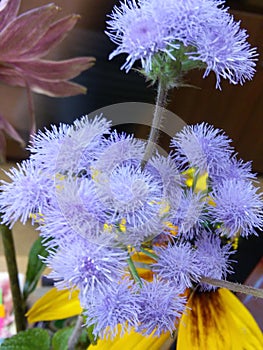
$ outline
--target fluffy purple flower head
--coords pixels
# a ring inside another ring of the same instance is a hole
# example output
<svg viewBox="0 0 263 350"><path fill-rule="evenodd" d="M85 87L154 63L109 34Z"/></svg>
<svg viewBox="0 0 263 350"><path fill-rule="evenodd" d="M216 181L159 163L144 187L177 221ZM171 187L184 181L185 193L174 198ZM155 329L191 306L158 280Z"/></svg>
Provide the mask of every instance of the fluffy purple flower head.
<svg viewBox="0 0 263 350"><path fill-rule="evenodd" d="M226 159L225 161L222 168L216 173L211 176L212 187L213 187L221 183L226 180L230 179L239 181L240 180L255 180L256 176L256 174L252 172L252 161L246 162L245 163L242 159L238 159L236 154L229 159L230 160Z"/></svg>
<svg viewBox="0 0 263 350"><path fill-rule="evenodd" d="M96 240L103 230L103 226L106 221L106 214L102 209L102 203L96 189L94 182L90 179L83 177L71 178L63 177L56 179L56 187L53 194L55 198L46 209L44 214L45 218L43 227L40 228L43 236L45 239L54 238L58 241L60 239L78 234L89 240Z"/></svg>
<svg viewBox="0 0 263 350"><path fill-rule="evenodd" d="M198 259L198 263L202 276L207 277L218 279L225 279L227 275L232 272L231 264L233 261L229 259L233 251L231 251L232 248L230 244L226 245L222 245L220 237L218 235L204 231L201 236L197 239L195 243L196 247L196 258ZM200 288L205 291L213 290L217 289L214 286L202 283Z"/></svg>
<svg viewBox="0 0 263 350"><path fill-rule="evenodd" d="M98 186L98 190L101 195L104 195L103 202L106 208L106 211L110 212L110 215L112 222L119 221L124 217L128 226L138 227L150 220L153 216L157 215L160 208L160 203L162 199L162 184L160 183L148 172L132 165L127 164L126 166L123 165L115 168L111 173L106 183L100 183Z"/></svg>
<svg viewBox="0 0 263 350"><path fill-rule="evenodd" d="M11 228L16 221L20 220L24 224L29 218L31 214L41 214L52 196L52 188L54 191L53 180L42 175L41 170L35 166L34 162L27 160L17 165L17 168L13 167L9 172L6 173L12 182L1 181L0 203L2 215L2 223L9 224Z"/></svg>
<svg viewBox="0 0 263 350"><path fill-rule="evenodd" d="M96 295L92 302L88 299L82 301L83 305L86 310L83 314L86 316L85 323L87 327L94 325L93 331L94 337L109 338L114 338L119 332L122 337L125 332L129 332L131 328L135 328L138 324L138 314L141 312L137 300L137 288L129 279L124 279L118 283L112 284L108 286L103 293Z"/></svg>
<svg viewBox="0 0 263 350"><path fill-rule="evenodd" d="M31 141L29 148L28 148L31 154L30 157L35 163L37 167L50 174L53 174L57 171L62 171L67 167L67 163L64 163L64 159L61 164L57 164L57 159L64 139L67 135L70 129L69 125L61 123L58 127L52 124L50 130L46 129L44 131L40 131L32 136Z"/></svg>
<svg viewBox="0 0 263 350"><path fill-rule="evenodd" d="M196 63L196 67L205 68L204 78L213 70L216 76L216 87L220 88L221 78L228 79L230 83L237 84L252 79L255 72L255 61L257 57L256 48L251 48L247 40L246 31L240 28L240 23L235 21L224 6L225 1L211 0L166 0L162 1L156 0L142 0L138 3L134 0L127 0L118 7L115 6L108 22L108 29L107 33L111 40L119 46L110 56L111 58L123 52L128 54L125 64L121 67L129 71L137 59L141 60L142 67L148 74L154 67L154 61L157 53L164 53L173 61L185 59ZM180 53L185 52L185 57Z"/></svg>
<svg viewBox="0 0 263 350"><path fill-rule="evenodd" d="M240 28L240 22L235 22L232 16L226 14L222 17L222 21L210 22L207 26L203 26L192 32L187 40L196 48L196 52L189 54L190 59L204 62L206 66L204 77L208 76L212 70L215 72L216 78L216 88L220 88L221 78L228 79L231 84L242 84L247 80L251 80L255 73L256 60L258 55L255 48L251 48L247 40L248 36L245 30Z"/></svg>
<svg viewBox="0 0 263 350"><path fill-rule="evenodd" d="M66 239L71 237L75 237L76 233L73 229L68 223L68 219L61 215L61 210L56 206L51 205L46 209L44 218L42 218L42 224L37 228L40 232L40 236L42 237L42 242L48 249L57 248L60 244L62 242Z"/></svg>
<svg viewBox="0 0 263 350"><path fill-rule="evenodd" d="M52 125L51 130L46 130L43 132L39 131L32 139L31 145L29 149L31 153L31 158L35 161L36 165L51 174L57 173L74 172L76 174L84 168L87 169L91 162L94 158L101 142L103 135L109 133L110 122L109 122L100 115L91 120L87 115L76 121L71 125L62 124L58 127Z"/></svg>
<svg viewBox="0 0 263 350"><path fill-rule="evenodd" d="M62 146L60 151L59 158L62 157L63 162L68 158L72 161L72 165L68 165L67 172L71 169L74 173L82 171L82 170L87 171L90 166L92 161L96 158L102 143L103 136L109 134L109 129L112 123L109 121L100 114L99 116L95 116L93 120L87 116L85 116L80 119L75 120L71 126L70 131ZM60 159L57 160L60 162Z"/></svg>
<svg viewBox="0 0 263 350"><path fill-rule="evenodd" d="M156 176L155 172L151 173L146 167L143 171L138 165L134 165L134 161L126 162L114 168L111 172L99 174L97 178L94 182L98 193L101 198L101 207L107 215L106 222L116 228L123 222L122 229L115 232L116 240L127 245L137 245L145 240L147 237L161 233L165 226L164 222L167 220L162 212L165 199L163 196L163 186L160 177Z"/></svg>
<svg viewBox="0 0 263 350"><path fill-rule="evenodd" d="M129 164L135 162L135 164L140 164L141 160L142 161L145 150L145 144L142 140L136 139L131 135L126 135L125 133L119 134L114 130L109 136L108 138L104 138L100 148L98 152L96 160L92 165L92 169L97 181L103 181L104 176L109 176L110 173L117 167L128 162Z"/></svg>
<svg viewBox="0 0 263 350"><path fill-rule="evenodd" d="M140 60L143 68L147 71L152 70L152 57L156 52L161 51L165 52L169 55L172 47L171 42L172 38L170 34L169 26L165 19L165 16L162 16L162 25L160 25L160 21L155 17L155 13L150 6L139 6L135 0L126 0L124 3L120 3L120 7L115 6L113 11L110 17L112 19L107 22L108 26L108 31L106 32L112 41L118 45L117 49L110 54L110 59L121 53L127 53L128 55L125 63L121 68L129 71L136 60Z"/></svg>
<svg viewBox="0 0 263 350"><path fill-rule="evenodd" d="M213 20L214 22L219 20L222 22L221 18L227 10L221 6L225 3L225 1L215 0L165 0L161 1L157 0L143 0L138 2L143 6L148 6L152 11L159 25L160 26L165 25L170 28L171 37L172 39L182 43L187 47L189 44L189 38L193 32L206 25Z"/></svg>
<svg viewBox="0 0 263 350"><path fill-rule="evenodd" d="M263 228L263 203L262 194L258 194L258 188L253 185L251 181L230 179L224 181L214 188L211 194L211 196L215 204L210 211L213 218L213 223L220 225L217 231L230 238L239 235L246 237L252 234L256 234L256 228L261 229Z"/></svg>
<svg viewBox="0 0 263 350"><path fill-rule="evenodd" d="M184 193L181 198L180 204L178 210L175 215L172 219L173 224L178 227L178 234L182 237L187 240L192 239L202 225L205 220L207 215L205 210L206 208L203 194L199 192L195 193L190 189Z"/></svg>
<svg viewBox="0 0 263 350"><path fill-rule="evenodd" d="M176 164L170 155L166 157L157 154L151 158L145 168L152 172L155 171L157 177L159 177L162 183L163 187L163 195L167 201L167 203L173 206L173 210L177 210L179 204L182 196L182 190L181 186L183 181Z"/></svg>
<svg viewBox="0 0 263 350"><path fill-rule="evenodd" d="M175 289L174 285L166 281L154 278L152 282L143 281L142 287L139 291L137 299L140 308L139 319L139 325L137 331L138 331L146 335L151 335L152 333L157 336L168 331L172 334L175 329L179 319L185 308L185 298L179 295L183 290Z"/></svg>
<svg viewBox="0 0 263 350"><path fill-rule="evenodd" d="M44 261L52 270L49 276L57 281L56 286L59 288L77 288L80 292L81 298L91 299L95 298L101 293L103 294L106 287L110 285L115 284L122 278L123 272L127 265L127 253L123 250L111 248L89 242L81 236L75 234L75 238L60 240L58 249L49 249L49 256Z"/></svg>
<svg viewBox="0 0 263 350"><path fill-rule="evenodd" d="M160 278L168 282L169 281L174 288L183 290L189 287L192 287L193 282L195 282L199 280L201 273L199 262L196 255L196 251L191 247L190 243L176 243L173 245L170 244L166 247L159 247L155 248L155 252L158 257L158 261L152 265L152 270L157 273Z"/></svg>
<svg viewBox="0 0 263 350"><path fill-rule="evenodd" d="M193 167L197 169L201 172L208 172L209 176L219 172L219 169L224 167L224 163L229 159L233 151L230 145L231 140L225 135L223 131L205 123L203 123L190 126L186 126L178 133L175 136L172 140L171 145L174 149L174 154L173 152L174 159L181 170L185 170Z"/></svg>

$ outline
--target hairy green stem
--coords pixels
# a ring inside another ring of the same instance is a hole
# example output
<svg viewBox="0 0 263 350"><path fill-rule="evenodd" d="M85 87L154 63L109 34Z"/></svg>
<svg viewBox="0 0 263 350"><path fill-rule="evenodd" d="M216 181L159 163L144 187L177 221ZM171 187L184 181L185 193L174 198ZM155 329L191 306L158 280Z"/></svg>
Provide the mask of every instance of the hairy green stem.
<svg viewBox="0 0 263 350"><path fill-rule="evenodd" d="M70 350L74 350L77 344L82 332L83 317L80 315L79 317L78 315L77 321L75 325L74 329L68 341L68 345L67 349Z"/></svg>
<svg viewBox="0 0 263 350"><path fill-rule="evenodd" d="M167 101L167 95L168 91L166 87L163 85L161 81L159 81L158 84L157 94L155 107L151 128L150 133L148 138L146 147L144 155L142 162L142 168L144 168L148 161L152 156L156 147L156 145L158 141L159 135L159 131L161 126L163 115L163 109L166 105Z"/></svg>
<svg viewBox="0 0 263 350"><path fill-rule="evenodd" d="M226 288L232 291L254 296L254 297L263 298L263 289L260 289L249 286L244 285L227 281L223 280L220 280L212 278L206 277L202 277L200 281L200 282L209 284L218 287L222 288Z"/></svg>
<svg viewBox="0 0 263 350"><path fill-rule="evenodd" d="M8 227L4 225L0 225L0 230L2 237L3 244L5 257L6 260L9 277L12 296L15 320L17 332L22 331L26 329L25 308L24 302L20 288L19 284L18 275L18 271L13 237L12 232Z"/></svg>

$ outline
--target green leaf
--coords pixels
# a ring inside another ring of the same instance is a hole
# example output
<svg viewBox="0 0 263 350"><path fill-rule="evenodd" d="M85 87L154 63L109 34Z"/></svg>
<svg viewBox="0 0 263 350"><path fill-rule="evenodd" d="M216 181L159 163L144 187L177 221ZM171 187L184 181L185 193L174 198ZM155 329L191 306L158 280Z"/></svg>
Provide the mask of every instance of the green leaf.
<svg viewBox="0 0 263 350"><path fill-rule="evenodd" d="M30 293L34 291L41 276L41 275L45 268L45 264L39 259L39 255L44 256L42 257L47 257L48 254L44 246L42 245L41 238L38 238L33 244L30 251L29 256L26 274L26 280L24 286L23 293L25 301L26 300Z"/></svg>
<svg viewBox="0 0 263 350"><path fill-rule="evenodd" d="M74 329L74 327L67 327L56 332L53 337L52 340L52 346L53 350L67 350L68 348L68 341Z"/></svg>
<svg viewBox="0 0 263 350"><path fill-rule="evenodd" d="M86 329L88 338L90 343L94 345L96 345L98 340L98 338L95 338L94 333L93 335L94 325L92 325L87 328Z"/></svg>
<svg viewBox="0 0 263 350"><path fill-rule="evenodd" d="M60 330L55 333L52 339L52 350L67 350L68 348L68 341L74 330L74 327L68 327ZM87 335L86 329L83 329L80 336L79 337L78 342L75 346L75 350L86 350L87 348L90 344L90 342Z"/></svg>
<svg viewBox="0 0 263 350"><path fill-rule="evenodd" d="M48 331L40 328L33 328L28 330L20 332L12 337L10 338L5 339L1 346L0 347L1 350L31 350L35 349L40 350L49 350L50 348L50 337Z"/></svg>

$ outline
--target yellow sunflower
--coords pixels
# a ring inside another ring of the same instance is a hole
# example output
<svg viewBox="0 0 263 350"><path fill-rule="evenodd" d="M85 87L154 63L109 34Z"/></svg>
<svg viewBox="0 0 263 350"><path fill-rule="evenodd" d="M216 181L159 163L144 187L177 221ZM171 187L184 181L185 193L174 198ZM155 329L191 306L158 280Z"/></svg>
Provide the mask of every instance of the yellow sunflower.
<svg viewBox="0 0 263 350"><path fill-rule="evenodd" d="M187 310L180 320L177 341L177 350L263 350L263 335L255 320L246 308L233 293L226 289L220 288L215 291L207 292L193 292L188 299ZM28 311L27 315L29 323L40 321L48 321L66 318L81 314L81 309L77 292L71 293L65 290L59 291L53 288L35 303L32 308ZM113 340L107 340L99 339L96 345L90 345L88 350L159 350L157 349L166 350L175 341L168 332L159 337L151 336L144 336L133 331L132 333L126 334L122 337L118 336Z"/></svg>

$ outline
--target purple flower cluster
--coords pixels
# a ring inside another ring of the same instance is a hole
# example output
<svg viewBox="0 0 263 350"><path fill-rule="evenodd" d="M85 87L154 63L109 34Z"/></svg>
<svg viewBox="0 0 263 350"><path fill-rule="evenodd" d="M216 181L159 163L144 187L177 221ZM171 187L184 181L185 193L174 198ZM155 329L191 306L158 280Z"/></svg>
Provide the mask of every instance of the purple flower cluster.
<svg viewBox="0 0 263 350"><path fill-rule="evenodd" d="M221 235L233 239L238 234L245 237L255 233L255 229L262 229L263 223L263 217L262 194L258 193L258 189L253 182L255 175L251 170L251 163L245 163L241 160L237 160L237 157L233 149L230 145L231 141L222 130L216 129L205 123L192 126L187 126L172 139L171 145L174 150L173 155L174 160L181 171L189 171L189 169L195 169L197 177L204 173L208 173L208 180L205 192L207 200L202 199L204 215L200 213L199 217L195 219L200 228L205 221L212 223L216 231ZM187 238L187 232L183 232L179 225L179 232ZM175 224L179 224L180 216L175 219ZM194 220L194 214L190 215Z"/></svg>
<svg viewBox="0 0 263 350"><path fill-rule="evenodd" d="M263 227L262 199L253 183L254 175L251 171L251 165L238 160L227 138L222 131L205 124L186 127L173 138L171 145L173 150L167 158L156 153L143 168L141 165L146 145L142 140L110 130L110 123L101 116L92 119L84 117L70 125L62 124L35 135L30 148L30 158L8 172L11 182L2 182L0 200L2 223L12 225L19 219L24 223L30 217L39 224L40 234L49 253L48 257L43 259L52 271L50 276L55 279L58 288L78 289L86 318L86 326L94 325L94 336L109 337L134 329L144 334L160 334L167 331L173 332L179 319L185 308L186 299L182 296L186 288L200 287L204 290L213 290L210 285L201 283L202 276L224 280L231 269L232 240L239 236L246 237ZM141 266L153 274L153 280L144 280L139 273ZM135 259L138 253L151 255L151 262L139 262ZM207 182L200 185L200 179L207 173Z"/></svg>
<svg viewBox="0 0 263 350"><path fill-rule="evenodd" d="M111 53L110 59L119 54L124 53L128 55L125 63L122 67L127 71L131 69L136 60L140 60L143 69L147 72L152 70L156 54L163 53L173 60L181 60L181 54L183 51L187 59L200 65L197 66L205 68L204 78L213 70L216 76L216 87L220 88L221 78L228 79L231 84L243 83L247 80L251 80L255 72L255 61L257 57L256 48L251 48L247 40L246 30L240 28L240 22L235 22L233 16L229 14L224 6L225 1L211 0L166 0L162 1L156 0L128 0L121 2L119 7L115 6L108 22L108 27L106 32L112 41L119 46Z"/></svg>

